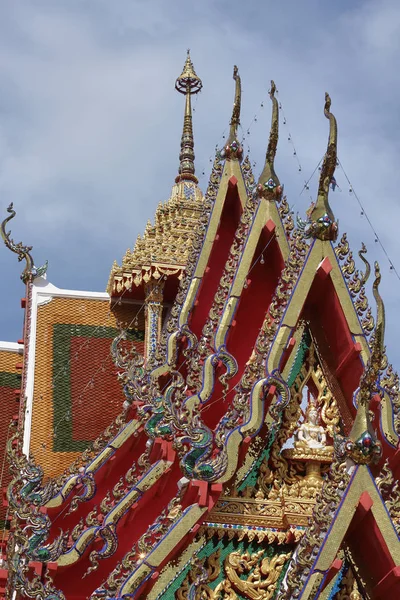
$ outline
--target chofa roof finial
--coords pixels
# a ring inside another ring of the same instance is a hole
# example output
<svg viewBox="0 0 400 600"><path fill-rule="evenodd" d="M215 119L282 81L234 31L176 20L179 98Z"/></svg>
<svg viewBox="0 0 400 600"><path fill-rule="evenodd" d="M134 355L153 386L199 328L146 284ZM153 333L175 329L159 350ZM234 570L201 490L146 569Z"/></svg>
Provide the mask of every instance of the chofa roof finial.
<svg viewBox="0 0 400 600"><path fill-rule="evenodd" d="M220 153L221 158L232 159L241 159L243 155L243 150L237 138L237 134L240 123L241 101L241 81L237 66L235 64L233 71L233 78L235 81L235 94L231 120L230 123L230 133L226 144Z"/></svg>
<svg viewBox="0 0 400 600"><path fill-rule="evenodd" d="M271 88L269 94L272 101L272 113L270 133L264 168L259 178L257 189L258 196L271 200L279 200L282 193L282 188L279 179L276 174L274 168L274 161L276 153L279 136L279 109L278 102L275 96L276 88L274 81L271 80Z"/></svg>
<svg viewBox="0 0 400 600"><path fill-rule="evenodd" d="M11 231L7 232L5 231L6 223L15 218L16 212L13 208L13 202L7 207L7 211L11 215L4 219L0 228L2 237L6 246L13 252L17 253L19 261L25 260L26 264L25 268L20 277L25 284L37 277L42 275L47 271L48 261L42 266L38 268L35 267L33 259L30 253L32 249L32 246L24 246L21 242L15 243L11 237Z"/></svg>
<svg viewBox="0 0 400 600"><path fill-rule="evenodd" d="M181 140L181 150L179 158L180 159L179 174L176 179L177 183L184 180L189 181L198 182L195 174L194 157L195 159L194 148L194 142L192 118L191 95L196 94L202 89L202 82L195 72L190 56L190 51L187 49L187 56L183 70L181 74L177 79L175 85L176 90L186 96L183 130Z"/></svg>
<svg viewBox="0 0 400 600"><path fill-rule="evenodd" d="M325 93L325 99L324 112L325 116L330 122L330 126L327 150L325 154L320 174L317 202L313 203L307 213L308 219L305 223L300 219L298 219L299 228L303 229L306 237L311 237L323 240L336 240L338 233L338 226L328 200L329 190L330 185L335 183L334 177L337 161L337 124L335 116L330 111L331 99L328 93Z"/></svg>
<svg viewBox="0 0 400 600"><path fill-rule="evenodd" d="M361 377L359 387L356 393L356 399L357 411L353 426L348 438L338 438L336 445L339 456L346 457L356 464L368 464L378 462L381 456L382 450L381 444L372 426L370 414L370 404L372 397L379 392L379 374L381 370L384 356L384 345L385 313L383 301L379 292L379 286L381 279L379 265L375 261L375 279L373 285L373 292L377 306L377 316L372 351L368 362Z"/></svg>

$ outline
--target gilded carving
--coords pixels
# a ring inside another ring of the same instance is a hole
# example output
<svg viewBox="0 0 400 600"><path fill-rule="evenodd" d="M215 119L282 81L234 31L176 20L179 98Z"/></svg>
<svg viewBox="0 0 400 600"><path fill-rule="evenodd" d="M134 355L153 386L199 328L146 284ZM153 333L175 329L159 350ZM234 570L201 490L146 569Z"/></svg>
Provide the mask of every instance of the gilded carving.
<svg viewBox="0 0 400 600"><path fill-rule="evenodd" d="M187 600L195 598L201 600L237 600L241 597L251 600L271 600L275 592L278 579L285 564L290 557L290 554L278 553L271 557L265 556L265 549L254 553L235 551L228 554L224 561L224 579L212 589L209 584L216 580L221 573L219 549L206 559L194 559L192 567L182 585L175 595L176 600Z"/></svg>

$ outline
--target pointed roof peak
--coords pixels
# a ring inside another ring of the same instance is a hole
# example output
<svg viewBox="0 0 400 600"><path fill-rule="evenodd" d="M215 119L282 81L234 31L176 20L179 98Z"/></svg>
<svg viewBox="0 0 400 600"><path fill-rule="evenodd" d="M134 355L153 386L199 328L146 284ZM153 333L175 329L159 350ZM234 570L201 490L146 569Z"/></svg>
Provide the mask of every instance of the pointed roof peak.
<svg viewBox="0 0 400 600"><path fill-rule="evenodd" d="M337 161L337 124L335 116L330 112L331 102L331 98L326 91L325 96L324 115L329 120L330 124L328 143L321 170L318 191L317 201L313 203L307 212L308 220L305 233L306 237L311 237L323 240L330 240L335 241L338 233L338 226L328 200L329 190L330 185L335 183L334 177ZM300 220L299 225L304 228Z"/></svg>
<svg viewBox="0 0 400 600"><path fill-rule="evenodd" d="M233 69L233 78L235 82L235 93L231 119L230 124L230 133L226 144L220 154L221 158L233 159L237 159L241 160L243 156L243 150L237 138L237 133L240 123L241 101L241 80L237 66L235 65Z"/></svg>
<svg viewBox="0 0 400 600"><path fill-rule="evenodd" d="M196 184L198 181L195 175L195 171L194 160L195 156L194 151L194 142L192 118L191 95L196 94L202 89L202 82L196 73L190 56L190 52L188 49L186 60L181 74L177 79L175 83L175 89L186 96L183 130L181 140L181 150L179 158L180 159L179 174L176 178L176 184L180 181L192 181Z"/></svg>
<svg viewBox="0 0 400 600"><path fill-rule="evenodd" d="M257 191L259 196L271 200L279 200L282 193L282 187L274 169L274 161L276 153L279 136L279 106L275 94L277 91L275 83L272 79L271 82L271 86L269 94L272 102L272 113L271 124L264 168L261 174L258 182Z"/></svg>

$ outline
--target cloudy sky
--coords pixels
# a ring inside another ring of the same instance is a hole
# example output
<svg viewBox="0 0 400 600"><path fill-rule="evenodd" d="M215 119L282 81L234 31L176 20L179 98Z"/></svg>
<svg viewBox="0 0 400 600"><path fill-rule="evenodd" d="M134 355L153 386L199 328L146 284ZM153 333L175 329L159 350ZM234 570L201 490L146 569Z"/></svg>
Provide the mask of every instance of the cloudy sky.
<svg viewBox="0 0 400 600"><path fill-rule="evenodd" d="M325 90L332 96L332 109L339 122L339 158L386 249L400 273L400 146L398 133L400 129L400 5L397 0L323 2L310 0L252 1L114 0L4 0L0 5L0 204L2 215L12 200L19 214L12 224L13 238L34 246L33 255L38 266L49 258L48 279L58 287L104 291L113 259L119 260L154 213L158 203L167 199L177 171L184 99L174 91L174 82L182 68L188 46L204 87L194 102L194 117L197 173L205 191L215 145L221 145L230 116L233 95L232 64L239 65L243 88L242 125L256 174L261 171L270 115L268 92L271 77L276 81L287 124L282 126L276 167L295 212L304 213L317 187L317 177L312 178L309 192L298 195L324 153L329 128L323 112ZM330 198L342 232L346 229L355 252L363 240L368 246L370 259L381 261L388 323L387 342L392 360L400 360L398 347L400 283L380 248L347 183L341 168L335 175L340 188ZM14 255L4 248L0 252L2 280L2 310L0 316L0 339L14 341L21 337L22 313L18 303L25 290L19 279L21 268ZM289 133L294 141L297 158L288 139Z"/></svg>

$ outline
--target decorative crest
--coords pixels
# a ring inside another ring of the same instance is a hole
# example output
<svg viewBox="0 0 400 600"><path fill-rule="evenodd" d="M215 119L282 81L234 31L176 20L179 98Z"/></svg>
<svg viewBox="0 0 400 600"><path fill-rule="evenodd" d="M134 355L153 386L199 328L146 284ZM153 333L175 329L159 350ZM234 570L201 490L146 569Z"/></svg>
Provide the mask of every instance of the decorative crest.
<svg viewBox="0 0 400 600"><path fill-rule="evenodd" d="M379 286L381 279L381 275L378 263L375 261L375 280L373 286L373 292L377 306L377 322L371 355L360 380L360 384L356 394L357 411L353 426L348 438L338 438L335 443L339 456L347 457L357 464L368 464L378 462L381 456L382 450L381 444L372 426L370 415L370 401L374 394L378 392L379 386L379 376L384 356L384 345L385 311L383 301L379 292Z"/></svg>
<svg viewBox="0 0 400 600"><path fill-rule="evenodd" d="M330 122L330 127L327 150L323 162L320 175L317 202L313 203L307 213L308 220L304 222L299 217L298 222L299 228L303 230L305 237L309 237L325 240L336 240L338 233L338 226L328 201L329 189L330 185L335 183L334 176L337 160L337 124L336 119L330 111L331 99L328 93L325 93L325 101L324 112L325 116Z"/></svg>
<svg viewBox="0 0 400 600"><path fill-rule="evenodd" d="M243 150L237 138L237 131L240 124L241 98L241 81L237 66L235 64L233 72L233 78L235 81L235 95L234 102L230 124L230 132L227 143L220 153L220 157L223 159L241 159L243 155Z"/></svg>
<svg viewBox="0 0 400 600"><path fill-rule="evenodd" d="M270 200L279 200L282 193L282 187L274 169L274 161L276 153L279 136L279 108L277 99L275 97L276 87L274 81L271 80L271 88L269 94L272 101L272 115L269 139L264 168L260 176L256 190L259 197L264 197Z"/></svg>
<svg viewBox="0 0 400 600"><path fill-rule="evenodd" d="M194 160L195 156L194 151L194 142L192 118L191 95L196 94L202 89L202 82L195 72L190 56L190 51L188 50L185 64L182 72L175 82L175 89L186 96L183 130L181 140L181 151L179 157L180 161L179 174L176 178L176 183L183 181L192 181L196 184L198 181L195 175L195 171Z"/></svg>
<svg viewBox="0 0 400 600"><path fill-rule="evenodd" d="M21 280L25 283L27 283L35 278L40 276L47 272L48 265L48 261L42 266L38 268L35 267L33 259L30 253L32 249L32 246L24 246L21 242L15 243L11 237L11 231L7 232L5 231L6 223L15 218L16 212L13 208L13 202L7 207L7 211L11 215L4 219L1 225L1 235L5 244L10 250L18 255L18 261L25 259L26 265L24 270L21 275Z"/></svg>

